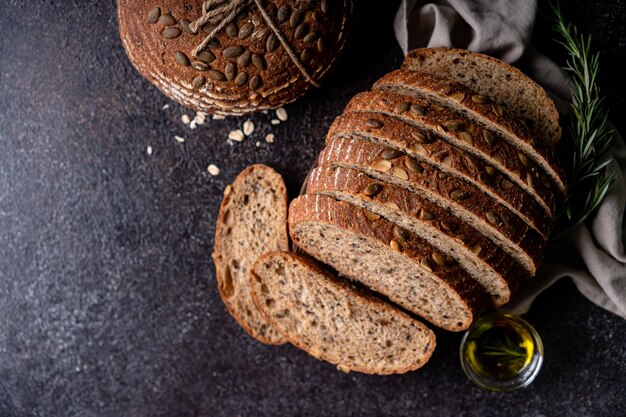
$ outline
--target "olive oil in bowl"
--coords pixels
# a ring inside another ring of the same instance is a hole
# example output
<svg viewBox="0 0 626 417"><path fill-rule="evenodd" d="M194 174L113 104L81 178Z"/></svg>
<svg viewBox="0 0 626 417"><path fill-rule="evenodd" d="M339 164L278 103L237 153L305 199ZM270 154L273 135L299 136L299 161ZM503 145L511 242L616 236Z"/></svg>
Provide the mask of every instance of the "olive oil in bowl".
<svg viewBox="0 0 626 417"><path fill-rule="evenodd" d="M460 353L462 366L469 379L483 389L494 391L510 391L529 385L534 379L540 370L543 359L543 347L539 336L532 326L517 315L505 313L496 312L485 316L476 321L466 332L462 339Z"/></svg>

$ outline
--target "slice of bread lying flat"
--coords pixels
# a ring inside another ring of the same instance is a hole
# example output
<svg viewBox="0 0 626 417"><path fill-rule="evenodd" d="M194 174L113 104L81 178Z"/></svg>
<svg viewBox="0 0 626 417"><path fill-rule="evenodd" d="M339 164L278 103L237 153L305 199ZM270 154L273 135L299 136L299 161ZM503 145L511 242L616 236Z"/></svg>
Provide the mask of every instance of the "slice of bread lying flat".
<svg viewBox="0 0 626 417"><path fill-rule="evenodd" d="M333 277L308 260L287 252L266 253L253 267L250 285L253 297L259 308L273 325L293 344L317 358L335 364L342 371L356 371L371 374L387 374L402 373L419 368L427 362L435 348L435 336L425 325L378 299L365 295Z"/></svg>
<svg viewBox="0 0 626 417"><path fill-rule="evenodd" d="M219 293L229 312L242 327L253 337L266 344L282 344L286 341L272 328L255 306L249 291L249 276L253 263L263 254L273 251L288 250L287 217L287 192L282 177L272 169L264 165L253 165L240 173L232 185L226 188L218 217L215 238L215 248L212 256L215 263Z"/></svg>

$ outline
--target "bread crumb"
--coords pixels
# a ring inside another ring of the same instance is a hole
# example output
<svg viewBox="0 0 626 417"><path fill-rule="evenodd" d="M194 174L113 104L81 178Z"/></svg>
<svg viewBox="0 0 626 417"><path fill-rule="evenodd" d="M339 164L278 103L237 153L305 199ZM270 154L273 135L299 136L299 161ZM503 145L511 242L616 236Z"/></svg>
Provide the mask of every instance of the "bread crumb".
<svg viewBox="0 0 626 417"><path fill-rule="evenodd" d="M212 164L210 164L207 169L210 175L215 176L219 175L220 174L220 170L216 165Z"/></svg>
<svg viewBox="0 0 626 417"><path fill-rule="evenodd" d="M192 131L193 130L197 127L197 123L195 119L194 119L190 121L189 127Z"/></svg>
<svg viewBox="0 0 626 417"><path fill-rule="evenodd" d="M243 125L243 131L244 135L249 136L252 134L255 128L254 122L250 120L246 120Z"/></svg>
<svg viewBox="0 0 626 417"><path fill-rule="evenodd" d="M186 142L185 141L185 138L184 138L180 136L175 136L174 138L177 142L182 143Z"/></svg>
<svg viewBox="0 0 626 417"><path fill-rule="evenodd" d="M229 132L228 137L230 139L239 142L243 141L245 137L243 131L240 129L236 129L238 130L231 131Z"/></svg>
<svg viewBox="0 0 626 417"><path fill-rule="evenodd" d="M281 107L276 110L276 114L277 118L281 121L285 121L288 119L288 115L286 110L283 108Z"/></svg>
<svg viewBox="0 0 626 417"><path fill-rule="evenodd" d="M280 124L280 120L277 119L273 119L270 121L271 125L276 125Z"/></svg>
<svg viewBox="0 0 626 417"><path fill-rule="evenodd" d="M275 135L273 133L269 133L265 138L265 141L268 143L274 143Z"/></svg>
<svg viewBox="0 0 626 417"><path fill-rule="evenodd" d="M189 115L185 114L184 113L181 117L182 124L189 125L191 120Z"/></svg>
<svg viewBox="0 0 626 417"><path fill-rule="evenodd" d="M151 146L147 146L146 151L147 155L150 156L153 154L153 147Z"/></svg>

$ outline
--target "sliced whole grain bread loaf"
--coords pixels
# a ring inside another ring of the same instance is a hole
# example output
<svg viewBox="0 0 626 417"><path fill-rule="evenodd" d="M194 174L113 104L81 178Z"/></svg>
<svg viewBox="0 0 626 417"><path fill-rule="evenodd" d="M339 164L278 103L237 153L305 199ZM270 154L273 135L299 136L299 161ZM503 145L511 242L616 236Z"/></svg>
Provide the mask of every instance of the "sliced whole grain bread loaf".
<svg viewBox="0 0 626 417"><path fill-rule="evenodd" d="M328 196L371 211L370 217L381 216L424 239L442 253L446 253L453 257L465 270L469 272L491 297L494 305L499 306L509 301L512 287L514 290L521 279L529 277L530 273L524 271L520 264L476 230L459 219L437 206L414 195L407 195L406 190L400 190L392 185L374 179L358 171L340 167L323 166L315 169L310 175L307 187L308 193Z"/></svg>
<svg viewBox="0 0 626 417"><path fill-rule="evenodd" d="M403 373L420 368L428 361L435 347L435 335L424 324L377 298L363 294L320 268L309 260L287 252L274 252L261 257L253 267L250 285L253 297L258 307L277 330L286 337L289 342L319 359L330 362L344 372L355 371L371 374L386 374Z"/></svg>
<svg viewBox="0 0 626 417"><path fill-rule="evenodd" d="M383 218L373 219L363 209L321 195L303 195L291 202L289 212L289 230L294 243L305 252L335 269L341 274L370 288L410 311L447 330L458 331L465 329L470 325L475 314L492 305L489 297L479 285L451 258L434 249L429 243Z"/></svg>
<svg viewBox="0 0 626 417"><path fill-rule="evenodd" d="M428 99L438 105L453 109L483 128L497 133L510 144L536 163L543 167L548 176L561 188L565 188L564 174L560 165L551 148L541 144L540 140L532 136L526 126L520 121L506 114L502 106L477 93L460 83L450 81L424 73L402 69L388 73L376 82L372 89L376 91L391 91Z"/></svg>
<svg viewBox="0 0 626 417"><path fill-rule="evenodd" d="M472 190L446 174L423 166L409 157L404 155L390 161L381 158L385 148L362 140L336 140L327 146L320 155L318 165L326 165L350 168L364 173L373 178L406 190L407 197L414 193L423 199L431 202L458 217L474 228L479 230L505 251L523 264L525 269L534 273L539 266L541 253L546 243L546 239L509 210L478 190Z"/></svg>
<svg viewBox="0 0 626 417"><path fill-rule="evenodd" d="M434 105L426 100L392 92L365 92L356 95L347 105L344 113L368 111L394 117L399 119L427 134L426 142L445 141L466 152L484 163L508 181L516 184L537 196L552 210L564 200L564 190L551 180L542 168L529 159L524 152L519 151L500 138L500 136L480 127L452 110Z"/></svg>
<svg viewBox="0 0 626 417"><path fill-rule="evenodd" d="M405 122L396 118L381 114L365 111L345 113L336 119L329 130L328 137L333 138L347 138L362 139L382 144L390 148L386 155L389 160L399 156L400 152L393 152L393 148L409 155L419 162L429 164L451 175L459 177L466 181L484 189L486 193L530 218L534 216L551 216L552 212L544 202L522 188L516 183L507 180L497 173L492 165L488 165L490 169L464 150L441 140L437 140L436 135L425 131L421 131Z"/></svg>
<svg viewBox="0 0 626 417"><path fill-rule="evenodd" d="M232 185L226 188L218 217L215 236L215 248L212 256L215 264L219 293L229 312L235 319L251 336L264 343L271 344L282 344L286 341L268 322L255 306L249 290L249 276L252 266L259 256L271 251L288 250L289 244L287 230L287 209L288 205L286 188L281 176L272 169L264 165L252 165L240 173Z"/></svg>
<svg viewBox="0 0 626 417"><path fill-rule="evenodd" d="M542 139L543 143L552 148L559 142L561 135L558 112L553 102L542 88L518 69L500 60L490 56L462 49L434 48L418 48L409 52L404 61L402 68L426 73L462 83L473 90L495 102L499 103L514 116L524 121L530 129L532 134Z"/></svg>

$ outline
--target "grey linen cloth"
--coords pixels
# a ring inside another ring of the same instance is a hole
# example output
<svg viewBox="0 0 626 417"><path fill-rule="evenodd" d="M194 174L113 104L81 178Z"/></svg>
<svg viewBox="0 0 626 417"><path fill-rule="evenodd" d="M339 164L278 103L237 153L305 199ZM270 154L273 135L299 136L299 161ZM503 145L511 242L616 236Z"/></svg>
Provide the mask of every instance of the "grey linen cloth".
<svg viewBox="0 0 626 417"><path fill-rule="evenodd" d="M412 49L420 47L457 47L488 54L518 66L548 91L561 111L567 110L569 95L568 80L564 72L552 61L527 45L531 37L537 9L536 0L403 0L394 22L396 38L405 54ZM624 245L626 233L624 219L626 200L626 144L616 131L614 141L614 154L612 162L608 168L616 173L616 180L598 209L581 225L559 240L547 254L544 264L537 277L524 283L516 295L503 309L523 313L527 311L538 294L562 277L570 277L582 294L597 305L626 319L626 256Z"/></svg>

